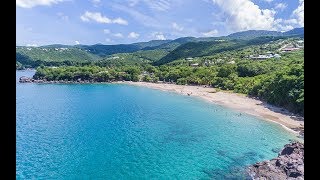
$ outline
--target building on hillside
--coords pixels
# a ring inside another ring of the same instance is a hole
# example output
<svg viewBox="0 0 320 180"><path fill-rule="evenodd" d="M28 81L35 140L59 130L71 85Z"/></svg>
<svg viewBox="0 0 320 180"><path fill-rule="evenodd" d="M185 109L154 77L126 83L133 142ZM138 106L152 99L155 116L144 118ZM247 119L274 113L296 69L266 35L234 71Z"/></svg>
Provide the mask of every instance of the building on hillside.
<svg viewBox="0 0 320 180"><path fill-rule="evenodd" d="M198 63L194 63L194 64L189 65L193 67L198 67L200 65Z"/></svg>
<svg viewBox="0 0 320 180"><path fill-rule="evenodd" d="M271 58L274 56L272 54L268 54L266 55L262 55L254 56L252 55L248 56L252 59L257 60L262 60Z"/></svg>

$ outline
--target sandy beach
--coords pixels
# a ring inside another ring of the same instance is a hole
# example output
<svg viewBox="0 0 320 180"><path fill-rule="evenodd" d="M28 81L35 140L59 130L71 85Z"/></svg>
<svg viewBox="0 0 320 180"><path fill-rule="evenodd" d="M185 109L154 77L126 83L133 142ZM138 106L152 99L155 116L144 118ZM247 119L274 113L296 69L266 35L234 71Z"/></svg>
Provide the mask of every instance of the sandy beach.
<svg viewBox="0 0 320 180"><path fill-rule="evenodd" d="M142 86L155 89L166 91L175 92L180 94L189 96L198 97L207 101L231 108L247 114L253 115L262 119L271 121L279 124L287 130L291 131L295 133L299 133L299 129L304 129L304 121L302 117L297 117L293 114L283 109L266 103L256 99L250 98L244 95L240 94L218 91L214 88L199 86L193 86L170 84L158 83L136 82L117 82L119 83L123 83L131 85Z"/></svg>

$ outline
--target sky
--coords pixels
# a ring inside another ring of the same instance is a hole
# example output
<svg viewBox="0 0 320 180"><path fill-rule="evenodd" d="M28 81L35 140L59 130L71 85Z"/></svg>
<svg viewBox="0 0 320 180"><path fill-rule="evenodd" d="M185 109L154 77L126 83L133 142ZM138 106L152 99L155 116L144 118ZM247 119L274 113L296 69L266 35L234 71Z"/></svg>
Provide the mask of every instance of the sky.
<svg viewBox="0 0 320 180"><path fill-rule="evenodd" d="M181 37L213 37L224 36L236 32L248 30L264 30L287 31L297 27L304 27L304 0L16 0L16 45L36 46L52 44L63 44L70 45L83 44L90 45L99 43L104 44L124 44L154 40L175 39Z"/></svg>

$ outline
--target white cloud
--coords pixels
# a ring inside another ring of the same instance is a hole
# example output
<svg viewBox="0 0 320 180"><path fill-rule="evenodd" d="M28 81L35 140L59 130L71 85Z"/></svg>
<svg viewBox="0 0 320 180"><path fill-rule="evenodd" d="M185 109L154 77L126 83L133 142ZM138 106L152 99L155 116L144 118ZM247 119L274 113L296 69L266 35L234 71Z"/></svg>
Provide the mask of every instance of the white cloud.
<svg viewBox="0 0 320 180"><path fill-rule="evenodd" d="M16 6L18 6L24 8L31 8L37 6L51 6L52 4L56 4L60 2L63 2L63 0L16 0Z"/></svg>
<svg viewBox="0 0 320 180"><path fill-rule="evenodd" d="M273 1L274 0L262 0L269 3Z"/></svg>
<svg viewBox="0 0 320 180"><path fill-rule="evenodd" d="M286 20L279 18L280 19L276 19L275 22L275 26L276 30L281 31L287 31L293 29L295 24L297 24L297 21L294 19L290 19Z"/></svg>
<svg viewBox="0 0 320 180"><path fill-rule="evenodd" d="M290 25L279 25L279 28L278 28L281 32L286 31L288 31L294 29L294 27Z"/></svg>
<svg viewBox="0 0 320 180"><path fill-rule="evenodd" d="M172 27L174 30L181 31L185 28L181 26L180 27L177 23L173 22L175 23L172 23Z"/></svg>
<svg viewBox="0 0 320 180"><path fill-rule="evenodd" d="M304 0L299 0L299 6L293 11L292 16L296 18L297 22L300 26L304 27Z"/></svg>
<svg viewBox="0 0 320 180"><path fill-rule="evenodd" d="M103 32L106 34L110 34L112 32L108 29L104 29Z"/></svg>
<svg viewBox="0 0 320 180"><path fill-rule="evenodd" d="M128 36L128 38L134 38L135 39L139 37L141 35L139 34L134 32L130 32Z"/></svg>
<svg viewBox="0 0 320 180"><path fill-rule="evenodd" d="M112 35L118 38L123 38L123 34L119 33L116 33Z"/></svg>
<svg viewBox="0 0 320 180"><path fill-rule="evenodd" d="M293 24L291 22L291 20L288 20L278 19L276 20L275 21L275 26L278 31L287 31L292 29L295 28L291 25L289 24Z"/></svg>
<svg viewBox="0 0 320 180"><path fill-rule="evenodd" d="M258 5L254 4L252 1L248 0L212 0L214 4L218 5L225 14L227 17L226 23L229 28L234 31L251 30L251 29L262 30L269 30L273 29L274 21L274 16L276 12L274 10L266 9L260 9Z"/></svg>
<svg viewBox="0 0 320 180"><path fill-rule="evenodd" d="M276 19L274 23L277 30L283 31L287 31L292 29L297 26L303 27L304 25L304 0L299 0L299 6L292 12L291 17L290 19Z"/></svg>
<svg viewBox="0 0 320 180"><path fill-rule="evenodd" d="M80 15L81 20L85 22L94 21L98 23L103 23L108 24L112 23L124 25L127 25L128 23L127 21L121 18L111 19L102 15L100 12L92 12L86 11L81 17Z"/></svg>
<svg viewBox="0 0 320 180"><path fill-rule="evenodd" d="M202 33L202 35L206 37L210 37L214 36L218 34L218 30L215 29L207 32Z"/></svg>
<svg viewBox="0 0 320 180"><path fill-rule="evenodd" d="M166 40L166 38L162 32L154 32L153 34L152 32L152 37L156 39L157 40Z"/></svg>
<svg viewBox="0 0 320 180"><path fill-rule="evenodd" d="M75 41L75 44L78 45L80 44L79 41Z"/></svg>
<svg viewBox="0 0 320 180"><path fill-rule="evenodd" d="M282 21L286 24L297 24L298 23L297 19L290 19Z"/></svg>
<svg viewBox="0 0 320 180"><path fill-rule="evenodd" d="M28 44L25 46L32 47L37 47L39 45L35 44Z"/></svg>
<svg viewBox="0 0 320 180"><path fill-rule="evenodd" d="M111 22L123 25L128 25L128 22L125 20L121 18L117 18L115 19Z"/></svg>
<svg viewBox="0 0 320 180"><path fill-rule="evenodd" d="M275 9L278 9L282 11L283 10L287 7L287 4L283 3L277 3L275 7Z"/></svg>

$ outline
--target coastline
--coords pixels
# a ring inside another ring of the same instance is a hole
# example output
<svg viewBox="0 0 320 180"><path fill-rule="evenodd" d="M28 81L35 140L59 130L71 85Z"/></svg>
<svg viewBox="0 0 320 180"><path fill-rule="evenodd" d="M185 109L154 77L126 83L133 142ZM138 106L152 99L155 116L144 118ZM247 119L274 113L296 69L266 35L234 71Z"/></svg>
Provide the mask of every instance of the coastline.
<svg viewBox="0 0 320 180"><path fill-rule="evenodd" d="M115 82L121 84L125 84L145 87L165 91L174 92L179 94L192 96L200 98L208 102L220 105L231 108L235 110L255 116L264 120L267 120L278 124L288 131L299 134L301 129L304 129L304 120L300 121L295 120L296 116L289 112L283 109L266 103L260 100L254 99L241 94L232 93L219 91L218 93L215 88L199 86L182 85L170 84L159 83L137 82L126 81L124 82Z"/></svg>
<svg viewBox="0 0 320 180"><path fill-rule="evenodd" d="M252 115L261 119L276 123L282 126L286 130L302 137L304 136L304 118L296 115L280 107L275 106L254 98L249 97L244 94L240 94L229 92L218 91L214 88L210 87L199 86L183 85L172 84L162 83L140 82L125 81L105 82L81 81L57 81L35 80L32 78L24 77L20 77L20 83L28 83L61 84L102 84L106 83L107 84L111 83L132 85L139 86L171 92L178 93L178 94L191 96L199 98L208 102L224 106L240 112Z"/></svg>

